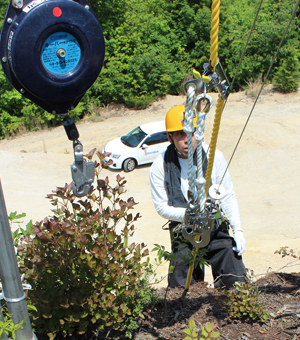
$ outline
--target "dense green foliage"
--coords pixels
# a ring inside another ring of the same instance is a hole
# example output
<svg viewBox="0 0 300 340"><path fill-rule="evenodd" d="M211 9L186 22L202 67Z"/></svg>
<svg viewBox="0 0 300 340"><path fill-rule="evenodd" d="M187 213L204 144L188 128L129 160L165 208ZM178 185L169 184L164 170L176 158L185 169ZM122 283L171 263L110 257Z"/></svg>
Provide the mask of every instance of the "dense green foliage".
<svg viewBox="0 0 300 340"><path fill-rule="evenodd" d="M114 101L124 103L128 106L143 108L159 97L168 94L179 94L182 90L182 84L193 76L191 71L194 67L202 73L202 64L210 59L211 0L196 1L192 0L90 0L102 26L106 43L106 53L104 66L99 77L83 98L80 104L71 114L75 120L79 119L86 113L90 113L93 107L104 105ZM235 81L234 90L244 89L248 81L253 81L261 74L265 76L286 28L295 5L294 0L264 0L242 63ZM239 0L222 0L221 3L218 52L220 60L229 80L233 78L256 14L259 1ZM0 75L0 111L0 138L16 133L21 130L30 130L62 123L61 119L45 112L28 101L9 85L1 70ZM279 91L286 92L294 91L298 88L299 74L299 24L297 20L298 12L292 22L270 75L270 81L275 83ZM0 24L8 2L0 0Z"/></svg>
<svg viewBox="0 0 300 340"><path fill-rule="evenodd" d="M140 317L146 305L154 301L151 289L147 288L147 279L146 275L150 268L145 258L149 253L143 244L130 243L130 239L135 230L133 223L140 217L138 213L133 217L131 211L136 204L132 197L124 201L119 197L125 193L125 180L118 174L116 186L110 186L108 178L100 179L99 175L104 155L97 152L96 171L96 184L85 198L79 199L72 194L72 183L54 191L48 197L55 208L53 217L47 218L13 234L18 250L18 259L20 266L20 271L26 273L26 279L33 289L28 292L28 302L37 309L31 312L32 321L36 333L46 334L53 340L58 333L64 336L76 333L83 334L108 327L112 329L127 329L127 336L136 327L135 318ZM87 158L92 159L95 150L92 150ZM116 227L120 223L121 231L117 232Z"/></svg>
<svg viewBox="0 0 300 340"><path fill-rule="evenodd" d="M225 301L227 305L227 311L230 319L242 319L248 318L254 321L259 320L260 322L264 322L269 319L269 314L267 313L264 305L259 302L259 296L261 293L257 287L253 286L246 282L241 283L236 281L235 285L235 289L229 291L225 290Z"/></svg>
<svg viewBox="0 0 300 340"><path fill-rule="evenodd" d="M244 59L236 79L235 89L243 88L247 80L252 81L257 78L259 74L267 75L266 74L288 24L294 5L293 1L265 0L262 4L251 38L248 45ZM232 3L230 0L222 0L224 10L221 20L220 44L219 49L220 53L220 57L227 72L229 79L233 77L238 63L243 50L257 10L257 4L251 6L250 2L245 0ZM298 36L299 24L296 17L295 17L286 36L279 54L270 75L270 81L273 81L277 73L278 68L286 62L290 64L293 60L295 56L298 57L299 51L299 43ZM290 89L284 92L290 92ZM299 66L297 71L299 72Z"/></svg>

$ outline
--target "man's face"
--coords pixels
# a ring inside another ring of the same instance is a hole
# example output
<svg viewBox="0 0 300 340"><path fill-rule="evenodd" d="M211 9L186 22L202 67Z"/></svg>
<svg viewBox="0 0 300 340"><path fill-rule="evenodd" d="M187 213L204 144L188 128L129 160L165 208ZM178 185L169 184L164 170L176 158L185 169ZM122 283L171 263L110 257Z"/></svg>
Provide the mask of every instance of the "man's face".
<svg viewBox="0 0 300 340"><path fill-rule="evenodd" d="M175 146L177 150L177 154L179 158L183 158L184 159L188 158L188 148L187 137L186 133L182 130L178 131L172 132L168 132L168 136L169 142L173 141ZM193 149L193 154L196 148L197 144L193 133L192 141Z"/></svg>

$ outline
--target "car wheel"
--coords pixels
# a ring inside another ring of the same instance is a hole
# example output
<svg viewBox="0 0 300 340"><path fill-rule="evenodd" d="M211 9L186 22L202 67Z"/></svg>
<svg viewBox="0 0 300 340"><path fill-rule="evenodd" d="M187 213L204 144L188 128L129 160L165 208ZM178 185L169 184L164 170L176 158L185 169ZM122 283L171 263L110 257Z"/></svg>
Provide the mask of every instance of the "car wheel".
<svg viewBox="0 0 300 340"><path fill-rule="evenodd" d="M125 172L129 172L134 170L136 166L136 161L132 158L128 158L130 159L126 159L123 164L123 168Z"/></svg>

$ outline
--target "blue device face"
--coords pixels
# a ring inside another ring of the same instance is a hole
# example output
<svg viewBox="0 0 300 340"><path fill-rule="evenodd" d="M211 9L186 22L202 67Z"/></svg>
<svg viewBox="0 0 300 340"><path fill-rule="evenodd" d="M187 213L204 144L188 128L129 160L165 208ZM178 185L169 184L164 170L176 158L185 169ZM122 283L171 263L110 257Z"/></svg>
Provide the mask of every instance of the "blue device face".
<svg viewBox="0 0 300 340"><path fill-rule="evenodd" d="M81 51L80 46L76 38L71 34L67 32L56 32L48 37L44 43L41 50L41 59L44 66L48 71L58 75L62 75L70 72L75 69L79 62L81 55Z"/></svg>
<svg viewBox="0 0 300 340"><path fill-rule="evenodd" d="M98 77L104 62L105 46L103 34L99 21L87 0L40 0L36 1L24 0L22 10L17 11L10 3L1 32L0 41L0 57L5 74L12 85L25 96L49 112L63 114L74 108L87 90Z"/></svg>

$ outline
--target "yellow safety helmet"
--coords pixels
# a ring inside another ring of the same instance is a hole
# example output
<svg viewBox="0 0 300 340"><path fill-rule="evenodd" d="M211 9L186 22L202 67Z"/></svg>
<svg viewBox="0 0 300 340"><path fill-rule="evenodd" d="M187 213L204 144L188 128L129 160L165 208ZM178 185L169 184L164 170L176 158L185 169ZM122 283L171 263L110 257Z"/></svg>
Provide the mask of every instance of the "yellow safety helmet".
<svg viewBox="0 0 300 340"><path fill-rule="evenodd" d="M165 121L166 129L167 132L171 132L183 130L184 123L184 119L185 105L178 105L173 107L167 112L167 113ZM197 115L194 109L194 116L193 123L194 127L197 127Z"/></svg>

